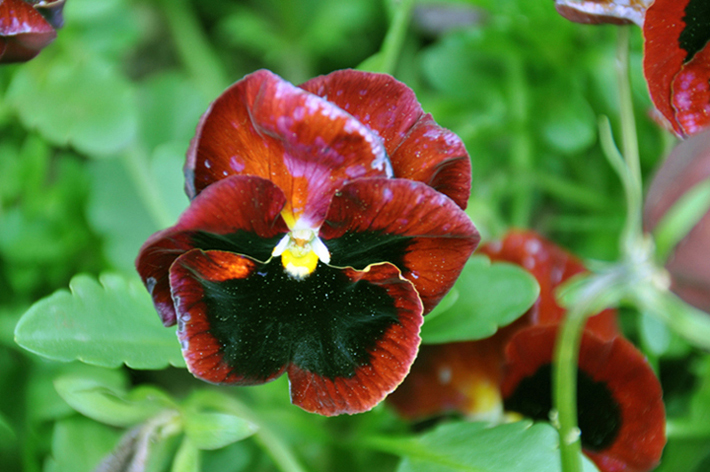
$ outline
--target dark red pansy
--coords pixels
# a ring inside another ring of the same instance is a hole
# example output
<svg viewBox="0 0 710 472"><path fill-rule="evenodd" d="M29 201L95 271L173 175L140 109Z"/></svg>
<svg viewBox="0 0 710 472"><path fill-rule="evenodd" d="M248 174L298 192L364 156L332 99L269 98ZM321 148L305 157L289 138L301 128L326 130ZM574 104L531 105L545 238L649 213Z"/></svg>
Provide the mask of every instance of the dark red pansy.
<svg viewBox="0 0 710 472"><path fill-rule="evenodd" d="M642 27L646 10L653 0L555 0L555 8L562 16L571 21L579 23L590 24L601 24L605 23L618 24L625 24L634 23Z"/></svg>
<svg viewBox="0 0 710 472"><path fill-rule="evenodd" d="M706 130L680 143L673 151L656 174L649 188L644 207L644 230L652 231L676 202L697 185L710 179L710 130ZM666 267L671 277L671 290L688 303L710 314L710 257L706 256L710 253L710 212L707 212L700 220L676 246L666 262Z"/></svg>
<svg viewBox="0 0 710 472"><path fill-rule="evenodd" d="M482 245L478 252L487 255L493 261L507 262L519 265L529 271L540 284L540 297L528 312L512 324L502 328L490 338L478 341L423 346L410 374L399 388L387 399L403 417L419 420L451 412L458 412L470 417L497 417L502 411L499 389L504 361L504 348L511 336L521 329L531 325L556 325L564 318L566 311L556 301L555 290L572 276L582 273L586 270L581 261L563 249L532 231L512 230L502 240ZM616 310L607 309L590 318L586 328L604 340L612 339L619 335Z"/></svg>
<svg viewBox="0 0 710 472"><path fill-rule="evenodd" d="M652 470L659 462L665 442L665 412L660 384L648 362L635 347L621 336L604 340L586 329L582 337L579 357L577 390L578 420L584 453L593 460L601 472L642 472ZM515 334L506 347L506 368L501 387L505 408L535 419L547 421L552 408L551 367L558 326L552 325L527 327Z"/></svg>
<svg viewBox="0 0 710 472"><path fill-rule="evenodd" d="M425 114L411 89L388 75L352 70L341 70L309 80L299 87L326 99L349 113L369 128L383 140L385 149L391 161L394 176L423 182L450 197L464 210L467 206L471 184L471 166L469 157L460 138L450 131L439 126L429 114Z"/></svg>
<svg viewBox="0 0 710 472"><path fill-rule="evenodd" d="M500 241L492 242L482 246L478 252L488 255L492 261L503 261L517 264L529 271L536 279L540 286L540 298L525 316L530 324L536 325L547 324L555 324L562 320L566 312L557 302L555 292L558 286L574 276L586 272L586 268L578 258L531 230L512 230ZM610 339L620 334L616 310L607 309L589 318L586 328L604 339Z"/></svg>
<svg viewBox="0 0 710 472"><path fill-rule="evenodd" d="M418 332L423 318L450 289L480 239L475 227L455 201L423 182L394 177L381 137L348 113L327 100L290 84L267 71L256 72L229 88L202 117L186 158L186 189L192 201L176 225L152 236L143 246L135 264L165 325L177 324L186 364L194 375L210 382L243 385L265 383L287 372L292 401L308 411L329 415L366 411L378 403L402 381L414 360L420 341Z"/></svg>
<svg viewBox="0 0 710 472"><path fill-rule="evenodd" d="M61 12L65 1L47 2L29 2L22 0L0 0L0 63L24 62L33 58L56 38L56 28L61 27L62 21Z"/></svg>
<svg viewBox="0 0 710 472"><path fill-rule="evenodd" d="M674 132L680 136L688 136L698 132L710 124L710 48L708 44L710 37L710 4L705 0L656 0L647 10L643 27L644 41L644 56L643 63L644 71L653 103L665 118Z"/></svg>

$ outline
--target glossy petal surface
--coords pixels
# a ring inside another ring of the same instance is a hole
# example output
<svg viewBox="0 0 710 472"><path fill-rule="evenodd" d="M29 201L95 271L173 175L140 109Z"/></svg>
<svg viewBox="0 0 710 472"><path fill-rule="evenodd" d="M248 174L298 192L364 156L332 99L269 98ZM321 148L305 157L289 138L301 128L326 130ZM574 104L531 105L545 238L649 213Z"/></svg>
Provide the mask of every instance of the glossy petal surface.
<svg viewBox="0 0 710 472"><path fill-rule="evenodd" d="M4 0L0 5L0 52L0 62L6 63L27 61L37 55L41 49L45 47L56 38L56 31L33 6L22 0Z"/></svg>
<svg viewBox="0 0 710 472"><path fill-rule="evenodd" d="M188 152L185 168L187 194L193 198L209 185L230 175L253 175L269 179L282 189L286 196L286 211L293 219L289 224L302 217L311 227L318 227L324 218L330 198L345 181L361 177L391 176L391 168L380 138L352 116L328 101L294 86L268 71L260 70L235 83L216 100L202 117Z"/></svg>
<svg viewBox="0 0 710 472"><path fill-rule="evenodd" d="M422 183L403 179L360 179L347 185L334 197L321 234L332 255L331 264L340 267L351 267L361 270L371 264L385 261L393 263L402 271L403 276L414 284L424 304L424 312L428 313L451 288L469 257L479 242L480 236L468 217L452 200Z"/></svg>
<svg viewBox="0 0 710 472"><path fill-rule="evenodd" d="M545 324L555 324L562 320L567 311L556 302L555 293L557 287L570 278L586 271L581 261L565 250L532 231L511 230L502 241L489 243L481 247L480 252L487 255L494 261L504 261L517 264L528 270L536 279L540 286L540 299L526 315L530 324L536 325ZM616 310L609 309L589 318L586 328L604 339L611 339L619 334Z"/></svg>
<svg viewBox="0 0 710 472"><path fill-rule="evenodd" d="M431 116L424 113L413 91L407 86L388 75L351 70L343 70L309 80L299 87L325 98L351 114L381 137L392 164L395 177L404 178L423 182L450 197L462 208L466 207L470 193L471 181L471 170L470 159L460 139L453 133L437 125Z"/></svg>
<svg viewBox="0 0 710 472"><path fill-rule="evenodd" d="M153 298L154 303L166 327L175 324L176 317L171 296L168 271L172 263L181 255L194 248L206 250L226 250L250 256L258 260L265 261L269 258L274 247L288 230L280 216L285 200L283 193L269 181L257 177L233 176L214 184L200 194L183 214L176 225L153 235L143 246L136 261L137 269Z"/></svg>
<svg viewBox="0 0 710 472"><path fill-rule="evenodd" d="M651 470L659 461L665 442L665 414L660 384L649 364L638 350L622 337L604 341L586 330L582 338L579 361L578 412L582 442L585 452L603 472L626 471L640 472ZM550 325L526 328L515 335L506 348L507 368L502 387L506 407L538 419L547 420L551 405L550 366L558 327Z"/></svg>
<svg viewBox="0 0 710 472"><path fill-rule="evenodd" d="M697 132L710 124L710 94L707 83L710 78L710 54L707 50L707 44L710 39L710 5L704 0L657 0L647 10L644 26L644 73L654 105L668 121L674 132L680 136L686 136Z"/></svg>
<svg viewBox="0 0 710 472"><path fill-rule="evenodd" d="M363 412L372 408L402 381L415 357L420 340L418 334L422 319L422 306L412 285L390 263L371 266L367 271L341 270L322 265L307 279L296 280L285 273L279 261L263 264L243 256L227 252L193 250L178 258L169 272L178 315L179 335L188 367L193 374L210 382L246 385L267 382L287 371L290 379L292 401L308 411L329 415Z"/></svg>

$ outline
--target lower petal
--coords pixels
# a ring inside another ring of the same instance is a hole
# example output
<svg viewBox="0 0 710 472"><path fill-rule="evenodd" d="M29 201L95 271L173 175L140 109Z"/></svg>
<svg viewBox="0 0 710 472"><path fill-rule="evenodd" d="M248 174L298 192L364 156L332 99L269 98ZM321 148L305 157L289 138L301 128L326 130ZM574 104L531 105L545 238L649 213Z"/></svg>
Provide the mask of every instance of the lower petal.
<svg viewBox="0 0 710 472"><path fill-rule="evenodd" d="M177 259L170 270L170 282L178 316L179 333L188 367L195 376L211 382L246 385L266 382L275 378L288 369L292 401L308 411L326 415L361 412L371 409L399 384L409 371L420 343L419 330L423 319L421 301L411 283L401 277L399 270L391 264L374 265L364 271L332 268L321 263L311 275L299 281L288 275L278 259L266 264L230 252L193 250Z"/></svg>

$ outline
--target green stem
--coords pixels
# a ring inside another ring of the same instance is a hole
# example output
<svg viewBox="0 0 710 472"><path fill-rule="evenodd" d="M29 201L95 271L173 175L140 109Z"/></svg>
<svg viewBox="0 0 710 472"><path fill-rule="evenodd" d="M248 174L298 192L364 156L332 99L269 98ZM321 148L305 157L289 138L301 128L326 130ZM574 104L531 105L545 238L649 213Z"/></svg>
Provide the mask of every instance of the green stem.
<svg viewBox="0 0 710 472"><path fill-rule="evenodd" d="M516 56L508 60L508 81L507 85L512 122L511 163L514 173L522 178L528 177L533 168L532 151L532 143L527 124L529 116L529 104L524 66L522 59ZM532 203L530 187L520 185L516 187L513 195L511 220L513 226L528 228L532 209Z"/></svg>
<svg viewBox="0 0 710 472"><path fill-rule="evenodd" d="M160 0L177 51L184 65L197 84L204 98L209 102L217 97L228 85L225 72L219 59L212 49L192 7L188 0Z"/></svg>
<svg viewBox="0 0 710 472"><path fill-rule="evenodd" d="M155 224L159 228L166 228L174 223L167 208L161 198L158 190L151 178L152 173L149 167L146 156L144 151L136 146L133 146L127 150L123 156L123 161L127 171L145 207Z"/></svg>
<svg viewBox="0 0 710 472"><path fill-rule="evenodd" d="M622 235L622 254L633 257L642 235L642 185L637 134L629 76L629 43L630 27L620 27L618 36L616 69L619 92L623 155L626 164L628 181L626 187L627 219Z"/></svg>
<svg viewBox="0 0 710 472"><path fill-rule="evenodd" d="M399 0L399 5L394 15L394 17L383 42L381 53L380 72L386 73L391 75L394 74L399 56L406 36L407 29L411 19L415 0Z"/></svg>

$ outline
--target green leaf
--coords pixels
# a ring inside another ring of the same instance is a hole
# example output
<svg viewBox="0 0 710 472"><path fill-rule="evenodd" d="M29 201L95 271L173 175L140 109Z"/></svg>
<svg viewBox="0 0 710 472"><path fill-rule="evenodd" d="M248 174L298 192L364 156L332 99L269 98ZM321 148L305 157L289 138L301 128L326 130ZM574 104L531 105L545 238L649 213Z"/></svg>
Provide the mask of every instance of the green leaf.
<svg viewBox="0 0 710 472"><path fill-rule="evenodd" d="M549 425L544 423L533 424L530 420L491 427L484 423L454 423L441 426L415 439L408 438L404 439L379 437L374 439L375 445L378 449L387 450L405 457L396 472L523 472L536 471L555 472L561 470L557 432ZM596 470L592 463L585 459L583 471L588 472Z"/></svg>
<svg viewBox="0 0 710 472"><path fill-rule="evenodd" d="M108 385L90 377L75 375L68 375L57 378L54 382L54 386L61 397L73 408L84 415L102 423L122 427L131 426L145 421L154 416L167 407L175 406L167 394L157 388L145 385L141 385L127 393L121 389Z"/></svg>
<svg viewBox="0 0 710 472"><path fill-rule="evenodd" d="M119 433L111 428L81 417L73 417L56 423L52 440L52 455L45 467L45 472L91 472L113 448L119 439Z"/></svg>
<svg viewBox="0 0 710 472"><path fill-rule="evenodd" d="M446 299L442 302L443 310L436 309L426 317L422 330L422 342L431 344L483 339L495 333L499 327L509 324L526 312L539 296L539 287L533 276L519 266L506 263L491 263L487 258L476 256L467 263L460 277L448 297L458 297L450 306Z"/></svg>
<svg viewBox="0 0 710 472"><path fill-rule="evenodd" d="M200 451L192 442L188 437L185 437L182 442L176 454L172 465L171 472L200 472Z"/></svg>
<svg viewBox="0 0 710 472"><path fill-rule="evenodd" d="M84 153L94 156L105 156L114 154L134 140L137 130L137 116L133 90L128 82L110 65L99 60L68 61L64 56L51 57L43 55L17 72L7 92L7 99L14 107L25 127L35 128L49 141L60 146L72 145Z"/></svg>
<svg viewBox="0 0 710 472"><path fill-rule="evenodd" d="M184 365L174 330L163 327L154 309L149 295L137 277L128 279L114 274L105 274L100 277L100 284L88 275L77 275L70 283L71 292L61 289L52 295L37 302L23 315L15 329L15 341L29 351L55 360L66 361L77 360L104 367L117 367L123 364L135 369L160 369L169 365L178 366Z"/></svg>
<svg viewBox="0 0 710 472"><path fill-rule="evenodd" d="M257 427L252 423L235 415L224 413L187 411L183 416L184 426L186 435L197 448L202 449L218 449L230 444L241 440L252 435L257 431Z"/></svg>

